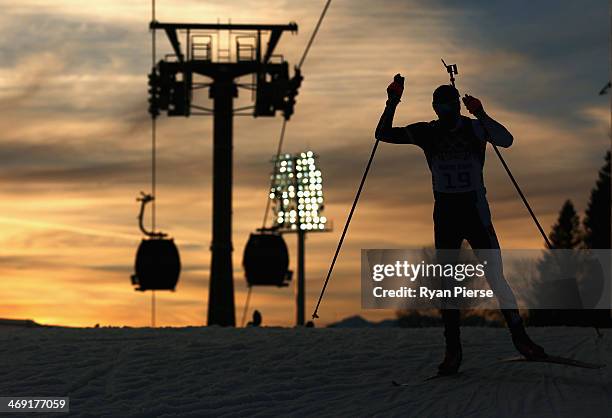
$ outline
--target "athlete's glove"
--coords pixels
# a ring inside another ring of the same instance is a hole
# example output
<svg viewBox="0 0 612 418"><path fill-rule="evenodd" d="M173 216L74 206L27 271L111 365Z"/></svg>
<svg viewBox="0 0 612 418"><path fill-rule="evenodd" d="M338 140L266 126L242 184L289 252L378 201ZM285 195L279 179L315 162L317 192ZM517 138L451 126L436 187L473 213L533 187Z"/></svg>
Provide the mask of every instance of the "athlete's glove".
<svg viewBox="0 0 612 418"><path fill-rule="evenodd" d="M472 96L466 94L462 99L465 106L470 113L478 118L479 118L485 115L484 109L482 104L480 100Z"/></svg>
<svg viewBox="0 0 612 418"><path fill-rule="evenodd" d="M388 99L391 101L399 102L401 98L404 88L404 78L400 74L396 74L393 81L387 88Z"/></svg>

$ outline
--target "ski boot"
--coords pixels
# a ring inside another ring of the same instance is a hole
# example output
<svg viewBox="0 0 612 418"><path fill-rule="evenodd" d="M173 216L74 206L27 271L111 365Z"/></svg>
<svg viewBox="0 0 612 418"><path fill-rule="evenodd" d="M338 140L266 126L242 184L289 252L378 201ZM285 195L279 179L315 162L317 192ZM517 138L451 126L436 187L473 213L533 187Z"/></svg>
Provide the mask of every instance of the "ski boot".
<svg viewBox="0 0 612 418"><path fill-rule="evenodd" d="M504 310L503 312L507 322L511 335L513 343L518 352L528 360L533 360L544 359L548 356L543 348L532 341L527 334L522 320L517 310Z"/></svg>
<svg viewBox="0 0 612 418"><path fill-rule="evenodd" d="M438 375L449 375L456 374L460 367L462 360L462 349L460 341L458 341L455 343L446 345L445 356L443 362L438 365Z"/></svg>
<svg viewBox="0 0 612 418"><path fill-rule="evenodd" d="M522 355L528 360L534 360L543 359L547 357L547 355L542 347L533 342L527 334L524 327L521 325L520 327L516 327L510 330L511 331L512 339L514 345L517 350Z"/></svg>
<svg viewBox="0 0 612 418"><path fill-rule="evenodd" d="M438 375L449 375L456 374L460 367L462 360L462 350L460 338L459 310L442 310L442 316L445 328L444 332L446 347L444 360L438 366Z"/></svg>

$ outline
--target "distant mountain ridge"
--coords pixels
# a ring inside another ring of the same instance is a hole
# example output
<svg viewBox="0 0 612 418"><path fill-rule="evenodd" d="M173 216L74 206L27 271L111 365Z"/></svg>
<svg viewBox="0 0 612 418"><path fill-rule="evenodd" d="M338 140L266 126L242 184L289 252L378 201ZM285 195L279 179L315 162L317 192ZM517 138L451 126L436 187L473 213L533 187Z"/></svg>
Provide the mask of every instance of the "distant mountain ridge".
<svg viewBox="0 0 612 418"><path fill-rule="evenodd" d="M383 328L398 327L399 325L398 321L394 319L389 319L377 322L372 322L367 320L359 315L355 315L343 319L339 321L328 325L327 327L332 328Z"/></svg>
<svg viewBox="0 0 612 418"><path fill-rule="evenodd" d="M12 319L0 318L0 326L29 327L43 327L43 325L39 324L32 320L28 319Z"/></svg>

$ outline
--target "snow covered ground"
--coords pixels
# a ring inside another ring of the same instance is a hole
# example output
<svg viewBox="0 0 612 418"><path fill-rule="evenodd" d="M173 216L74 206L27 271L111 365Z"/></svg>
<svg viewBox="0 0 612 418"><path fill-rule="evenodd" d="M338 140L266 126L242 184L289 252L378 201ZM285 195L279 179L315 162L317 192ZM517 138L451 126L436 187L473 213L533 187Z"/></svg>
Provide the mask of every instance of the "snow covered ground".
<svg viewBox="0 0 612 418"><path fill-rule="evenodd" d="M261 328L239 329L199 328L149 329L81 329L0 327L2 377L0 383L0 396L71 396L71 415L80 416L155 417L164 416L398 416L568 417L587 416L612 416L612 332L606 330L604 339L596 341L594 330L573 328L530 329L534 339L555 354L608 364L607 369L591 370L549 364L499 363L495 359L515 355L505 329L464 328L464 373L460 376L423 382L434 370L443 353L440 328L416 329L380 328L304 329ZM411 386L398 388L391 385L391 379L411 382Z"/></svg>

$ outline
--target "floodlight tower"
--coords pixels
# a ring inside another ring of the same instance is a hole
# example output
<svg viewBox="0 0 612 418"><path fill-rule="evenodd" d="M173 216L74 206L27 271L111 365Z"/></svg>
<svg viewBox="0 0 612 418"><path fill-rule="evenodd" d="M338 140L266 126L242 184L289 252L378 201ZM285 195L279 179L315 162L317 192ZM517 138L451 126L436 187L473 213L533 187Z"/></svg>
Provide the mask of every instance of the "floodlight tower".
<svg viewBox="0 0 612 418"><path fill-rule="evenodd" d="M151 31L163 30L166 34L174 53L167 55L154 66L149 76L150 106L149 111L155 119L163 109L170 116L213 115L213 218L208 316L208 325L235 326L232 256L232 123L233 115L250 115L244 111L252 110L252 116L275 116L276 111L281 111L286 120L292 115L296 97L302 78L298 69L290 79L288 64L281 56L272 55L283 31L298 32L296 23L286 25L174 23L163 23L153 20L150 24ZM233 99L238 96L238 86L255 92L255 105L233 109ZM192 103L192 90L209 88L209 97L213 99L213 108L209 109ZM236 83L235 79L251 74L255 77L252 83ZM220 47L221 33L227 34L228 44L226 50ZM207 77L213 82L193 82L197 75ZM266 48L262 49L263 36L268 38ZM184 34L184 51L178 38Z"/></svg>
<svg viewBox="0 0 612 418"><path fill-rule="evenodd" d="M322 175L316 164L318 156L311 151L294 154L281 154L274 160L274 170L272 176L272 186L269 197L274 201L275 227L280 233L297 233L298 272L296 287L296 324L301 327L305 322L305 244L306 234L312 232L331 232L328 221L322 213L324 208L323 188Z"/></svg>

